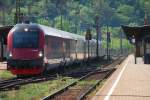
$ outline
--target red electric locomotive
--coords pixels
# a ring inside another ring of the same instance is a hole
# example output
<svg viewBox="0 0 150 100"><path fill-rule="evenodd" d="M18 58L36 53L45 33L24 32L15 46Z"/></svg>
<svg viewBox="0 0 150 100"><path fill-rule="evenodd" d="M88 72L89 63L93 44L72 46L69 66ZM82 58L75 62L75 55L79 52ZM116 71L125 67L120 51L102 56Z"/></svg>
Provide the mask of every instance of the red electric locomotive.
<svg viewBox="0 0 150 100"><path fill-rule="evenodd" d="M18 24L13 28L12 28L8 35L7 40L8 45L7 46L7 65L9 70L14 74L20 75L37 74L41 73L44 69L44 62L43 57L44 59L44 44L45 36L43 32L37 25L23 24Z"/></svg>

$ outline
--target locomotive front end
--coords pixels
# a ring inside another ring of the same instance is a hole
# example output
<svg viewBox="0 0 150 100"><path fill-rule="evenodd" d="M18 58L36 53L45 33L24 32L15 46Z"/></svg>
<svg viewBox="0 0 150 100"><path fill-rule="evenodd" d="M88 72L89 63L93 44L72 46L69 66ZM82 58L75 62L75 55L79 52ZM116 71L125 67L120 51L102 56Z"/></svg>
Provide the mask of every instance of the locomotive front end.
<svg viewBox="0 0 150 100"><path fill-rule="evenodd" d="M38 25L26 24L17 24L9 33L7 39L7 44L8 42L7 49L7 62L8 70L10 70L13 74L18 75L28 75L39 74L43 72L44 68L44 34L40 28L39 29Z"/></svg>

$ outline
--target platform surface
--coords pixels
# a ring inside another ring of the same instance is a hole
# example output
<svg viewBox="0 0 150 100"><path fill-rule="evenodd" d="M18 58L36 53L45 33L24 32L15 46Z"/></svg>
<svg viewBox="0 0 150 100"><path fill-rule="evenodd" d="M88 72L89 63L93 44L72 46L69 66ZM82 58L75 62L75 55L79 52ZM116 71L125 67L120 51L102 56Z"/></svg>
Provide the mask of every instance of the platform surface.
<svg viewBox="0 0 150 100"><path fill-rule="evenodd" d="M142 59L138 59L138 64L134 64L134 57L133 55L129 55L119 67L113 74L106 82L102 88L98 91L92 99L93 100L150 100L150 65L144 65Z"/></svg>

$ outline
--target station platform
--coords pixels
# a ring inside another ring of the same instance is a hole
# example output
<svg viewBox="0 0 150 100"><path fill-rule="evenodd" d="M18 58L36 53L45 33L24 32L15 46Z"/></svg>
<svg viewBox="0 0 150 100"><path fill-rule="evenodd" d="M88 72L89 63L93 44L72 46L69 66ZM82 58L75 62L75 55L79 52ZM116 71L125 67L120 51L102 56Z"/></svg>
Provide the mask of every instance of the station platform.
<svg viewBox="0 0 150 100"><path fill-rule="evenodd" d="M0 70L6 70L7 68L7 62L0 62Z"/></svg>
<svg viewBox="0 0 150 100"><path fill-rule="evenodd" d="M106 82L102 88L98 91L92 99L93 100L150 100L150 65L143 64L143 63L142 59L138 59L138 64L134 64L134 57L133 55L129 55L122 63L123 64L120 64L118 68L111 76Z"/></svg>

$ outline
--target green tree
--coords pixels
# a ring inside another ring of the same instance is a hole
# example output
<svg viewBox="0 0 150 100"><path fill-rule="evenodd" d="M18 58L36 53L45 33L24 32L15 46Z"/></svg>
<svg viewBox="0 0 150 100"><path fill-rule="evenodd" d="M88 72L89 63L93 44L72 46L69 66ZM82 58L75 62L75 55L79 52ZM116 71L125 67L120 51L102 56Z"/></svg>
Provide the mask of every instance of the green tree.
<svg viewBox="0 0 150 100"><path fill-rule="evenodd" d="M37 20L37 23L48 26L50 26L50 22L48 20L41 18Z"/></svg>

